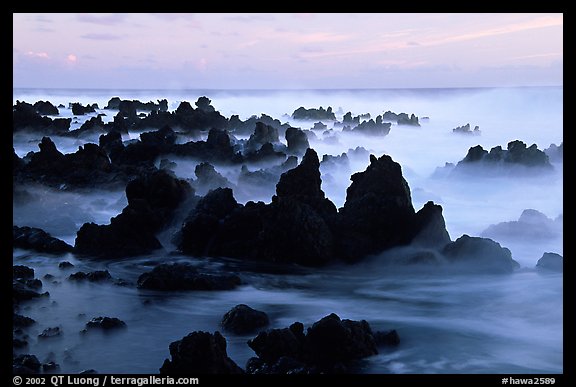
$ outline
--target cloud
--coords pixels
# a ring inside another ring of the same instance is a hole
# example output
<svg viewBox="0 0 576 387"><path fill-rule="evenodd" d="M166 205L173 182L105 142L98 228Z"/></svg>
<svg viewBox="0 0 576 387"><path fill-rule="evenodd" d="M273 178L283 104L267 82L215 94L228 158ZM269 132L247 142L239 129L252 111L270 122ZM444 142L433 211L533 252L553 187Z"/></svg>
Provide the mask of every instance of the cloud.
<svg viewBox="0 0 576 387"><path fill-rule="evenodd" d="M28 51L27 53L26 51L26 56L33 58L46 59L50 59L48 53L44 52L40 52Z"/></svg>
<svg viewBox="0 0 576 387"><path fill-rule="evenodd" d="M493 28L485 29L457 35L451 35L422 42L423 45L431 46L449 43L474 40L488 37L513 33L536 29L563 25L563 15L551 16L539 17L528 21L509 24Z"/></svg>
<svg viewBox="0 0 576 387"><path fill-rule="evenodd" d="M310 20L315 18L315 14L313 13L293 13L292 16L300 20Z"/></svg>
<svg viewBox="0 0 576 387"><path fill-rule="evenodd" d="M225 17L225 19L229 20L230 21L245 22L266 21L272 21L276 19L274 15L270 14L257 13L255 14L239 14L232 16Z"/></svg>
<svg viewBox="0 0 576 387"><path fill-rule="evenodd" d="M76 55L74 54L69 54L66 59L70 63L76 63L78 59Z"/></svg>
<svg viewBox="0 0 576 387"><path fill-rule="evenodd" d="M89 33L81 36L81 38L85 39L96 40L108 40L106 41L115 40L120 40L121 36L113 34L105 33Z"/></svg>
<svg viewBox="0 0 576 387"><path fill-rule="evenodd" d="M192 13L151 13L151 15L162 20L173 21L181 19L184 20L189 21L194 18L194 14Z"/></svg>
<svg viewBox="0 0 576 387"><path fill-rule="evenodd" d="M115 14L77 14L77 20L81 22L91 23L95 24L104 25L115 25L120 24L124 22L128 14L113 13Z"/></svg>
<svg viewBox="0 0 576 387"><path fill-rule="evenodd" d="M347 40L351 37L346 34L342 34L321 32L311 33L299 35L297 38L298 41L302 43L317 43L338 42Z"/></svg>

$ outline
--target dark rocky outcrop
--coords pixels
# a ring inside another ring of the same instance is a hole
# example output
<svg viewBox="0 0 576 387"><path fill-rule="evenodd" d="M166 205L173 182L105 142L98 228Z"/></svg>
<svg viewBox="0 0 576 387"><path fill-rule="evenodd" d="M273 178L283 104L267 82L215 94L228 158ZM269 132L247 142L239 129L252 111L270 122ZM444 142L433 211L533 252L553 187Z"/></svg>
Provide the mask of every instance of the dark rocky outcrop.
<svg viewBox="0 0 576 387"><path fill-rule="evenodd" d="M563 273L563 256L557 253L545 252L542 256L538 261L536 265L536 269L543 272L552 272Z"/></svg>
<svg viewBox="0 0 576 387"><path fill-rule="evenodd" d="M244 304L239 304L234 307L223 316L221 323L223 329L230 332L241 335L253 332L268 325L269 323L269 319L266 313L261 311L256 310Z"/></svg>
<svg viewBox="0 0 576 387"><path fill-rule="evenodd" d="M241 278L234 274L216 274L200 273L196 268L191 265L182 263L177 263L173 264L162 264L157 266L150 272L143 273L138 279L137 283L139 288L146 289L169 291L182 290L232 290L242 283Z"/></svg>
<svg viewBox="0 0 576 387"><path fill-rule="evenodd" d="M419 122L418 117L413 114L412 113L409 117L407 113L400 113L398 114L391 111L386 111L382 116L382 121L390 121L395 122L399 125L420 126Z"/></svg>
<svg viewBox="0 0 576 387"><path fill-rule="evenodd" d="M40 339L46 339L58 337L62 335L62 329L59 327L50 327L45 329L38 335L39 340Z"/></svg>
<svg viewBox="0 0 576 387"><path fill-rule="evenodd" d="M192 186L197 194L202 196L206 194L211 190L218 188L229 188L233 186L232 183L218 172L216 170L212 164L206 162L202 162L196 166L194 171L197 178L193 183L192 181Z"/></svg>
<svg viewBox="0 0 576 387"><path fill-rule="evenodd" d="M270 330L261 332L253 339L248 341L248 345L254 350L258 357L249 361L247 371L253 373L347 373L355 371L352 366L354 361L378 354L377 344L369 324L365 321L343 320L333 313L316 322L304 332L304 327L302 323L296 322L288 328Z"/></svg>
<svg viewBox="0 0 576 387"><path fill-rule="evenodd" d="M447 230L444 218L442 214L442 207L429 201L416 213L415 220L415 235L411 243L416 246L433 248L437 249L441 249L446 245L452 241Z"/></svg>
<svg viewBox="0 0 576 387"><path fill-rule="evenodd" d="M255 126L254 133L251 134L245 146L245 154L256 151L261 148L264 144L269 143L273 144L275 143L279 143L279 134L277 128L273 126L267 125L258 120Z"/></svg>
<svg viewBox="0 0 576 387"><path fill-rule="evenodd" d="M92 223L86 223L78 230L74 248L74 253L104 258L109 257L130 256L148 253L162 247L156 236L172 219L176 208L193 194L193 190L185 180L177 179L166 171L160 170L132 181L126 186L126 196L129 204L123 209L122 213L112 218L109 225L99 225Z"/></svg>
<svg viewBox="0 0 576 387"><path fill-rule="evenodd" d="M371 119L366 121L363 121L359 124L355 126L350 129L349 127L344 127L343 131L350 131L356 133L360 133L365 135L374 136L386 136L390 131L391 123L383 121L381 116L377 116L375 120Z"/></svg>
<svg viewBox="0 0 576 387"><path fill-rule="evenodd" d="M492 147L489 152L485 150L479 145L470 148L465 158L456 164L456 170L461 169L466 166L479 165L490 167L501 166L522 166L532 168L541 168L545 170L552 170L553 168L546 153L538 149L536 143L527 148L525 143L519 140L508 142L507 150L503 150L501 146Z"/></svg>
<svg viewBox="0 0 576 387"><path fill-rule="evenodd" d="M472 237L465 234L455 241L448 244L441 250L442 253L452 265L465 271L477 273L491 273L495 274L510 273L519 268L519 263L512 259L511 253L509 249L503 247L498 243L488 238Z"/></svg>
<svg viewBox="0 0 576 387"><path fill-rule="evenodd" d="M330 106L326 109L320 106L319 108L313 108L307 109L303 107L300 107L294 111L291 115L293 119L302 120L336 120L335 114L333 112Z"/></svg>
<svg viewBox="0 0 576 387"><path fill-rule="evenodd" d="M415 213L411 200L410 190L407 181L403 178L400 165L392 160L389 155L384 155L379 158L370 155L370 164L365 171L356 173L351 176L352 183L347 190L346 202L339 212L339 235L345 236L341 242L346 258L352 260L357 260L367 255L377 253L392 247L409 243L415 235L413 227L415 219Z"/></svg>
<svg viewBox="0 0 576 387"><path fill-rule="evenodd" d="M245 206L240 204L235 199L231 189L219 189L209 192L198 204L185 221L176 244L183 253L198 256L226 256L235 258L300 264L307 266L319 266L343 260L352 262L392 247L408 244L414 240L424 247L441 247L450 241L442 215L442 208L430 202L416 214L412 206L409 188L402 175L400 166L386 155L378 159L372 155L370 165L367 170L353 175L344 207L338 211L321 189L320 164L316 152L309 148L298 166L282 174L276 186L276 192L270 204L248 202Z"/></svg>
<svg viewBox="0 0 576 387"><path fill-rule="evenodd" d="M22 131L32 131L42 133L46 135L62 135L67 133L70 127L71 122L71 118L59 118L51 119L40 114L35 106L25 102L17 101L13 108L13 134Z"/></svg>
<svg viewBox="0 0 576 387"><path fill-rule="evenodd" d="M307 136L305 132L298 128L290 127L286 129L285 136L286 141L289 153L300 155L303 155L310 146Z"/></svg>
<svg viewBox="0 0 576 387"><path fill-rule="evenodd" d="M74 102L69 104L69 107L74 115L83 115L91 113L95 113L97 108L98 108L97 104L87 105L85 106L78 102Z"/></svg>
<svg viewBox="0 0 576 387"><path fill-rule="evenodd" d="M215 164L221 164L225 165L242 163L244 159L241 153L235 150L228 132L223 129L211 128L208 134L206 141L192 141L182 144L176 144L170 148L170 153L177 156L189 157L194 159L201 160Z"/></svg>
<svg viewBox="0 0 576 387"><path fill-rule="evenodd" d="M22 279L24 280L33 279L35 274L34 269L27 266L21 265L14 265L13 268L13 278L16 279Z"/></svg>
<svg viewBox="0 0 576 387"><path fill-rule="evenodd" d="M62 190L82 188L105 187L115 188L124 185L131 176L111 163L106 151L94 143L87 143L80 147L75 153L63 154L57 149L53 141L48 137L43 137L39 145L40 151L29 153L26 157L26 162L15 171L13 179L15 183L38 183Z"/></svg>
<svg viewBox="0 0 576 387"><path fill-rule="evenodd" d="M34 279L34 271L33 269L23 265L13 265L13 279L12 298L14 306L17 307L22 302L45 296L49 296L49 292L40 293L36 291L42 287L42 282L38 279Z"/></svg>
<svg viewBox="0 0 576 387"><path fill-rule="evenodd" d="M168 101L165 99L160 100L156 103L151 101L144 103L138 100L123 100L118 97L112 97L108 102L104 109L108 109L119 110L122 108L126 109L125 105L129 105L136 110L145 111L168 111Z"/></svg>
<svg viewBox="0 0 576 387"><path fill-rule="evenodd" d="M277 195L274 196L270 205L249 202L244 206L237 203L230 189L218 189L207 194L190 215L183 226L179 248L185 253L194 255L229 256L245 259L266 260L277 262L295 262L310 266L326 263L333 259L334 240L329 224L333 221L332 217L336 215L336 208L325 196L320 187L321 182L318 157L313 149L309 149L299 166L282 174L276 188Z"/></svg>
<svg viewBox="0 0 576 387"><path fill-rule="evenodd" d="M252 163L272 163L285 161L287 156L283 151L277 151L272 143L268 142L263 144L260 148L255 151L251 151L245 154L245 161Z"/></svg>
<svg viewBox="0 0 576 387"><path fill-rule="evenodd" d="M35 355L25 354L18 355L13 355L13 375L32 374L36 374L40 372L41 364L38 359Z"/></svg>
<svg viewBox="0 0 576 387"><path fill-rule="evenodd" d="M253 134L257 123L260 122L266 125L276 128L279 134L284 133L289 126L288 124L282 124L279 120L265 114L261 114L261 117L253 116L244 121L240 120L238 115L232 115L229 120L229 129L232 133L237 134L244 136Z"/></svg>
<svg viewBox="0 0 576 387"><path fill-rule="evenodd" d="M79 281L100 282L105 282L112 281L112 277L108 270L96 270L88 273L80 271L69 275L69 279L75 281Z"/></svg>
<svg viewBox="0 0 576 387"><path fill-rule="evenodd" d="M59 115L59 111L57 107L53 105L50 101L36 101L33 106L38 114L43 115Z"/></svg>
<svg viewBox="0 0 576 387"><path fill-rule="evenodd" d="M68 252L72 252L73 248L72 246L61 240L53 237L42 229L24 226L24 227L13 226L13 247L18 248L33 250L44 253L57 254L62 254Z"/></svg>
<svg viewBox="0 0 576 387"><path fill-rule="evenodd" d="M107 330L123 328L127 326L125 322L115 317L95 317L86 323L86 329L96 329Z"/></svg>
<svg viewBox="0 0 576 387"><path fill-rule="evenodd" d="M206 374L241 374L245 372L229 357L226 350L226 339L217 331L212 334L208 332L196 331L189 334L180 340L170 343L169 348L171 359L166 359L160 370L160 374L166 375L183 374L203 375Z"/></svg>
<svg viewBox="0 0 576 387"><path fill-rule="evenodd" d="M380 331L374 332L373 336L377 346L398 346L400 343L400 338L396 330L390 330L388 331Z"/></svg>
<svg viewBox="0 0 576 387"><path fill-rule="evenodd" d="M480 135L481 133L479 126L475 126L473 130L472 131L471 127L469 123L468 124L454 128L452 131L453 133L469 135Z"/></svg>

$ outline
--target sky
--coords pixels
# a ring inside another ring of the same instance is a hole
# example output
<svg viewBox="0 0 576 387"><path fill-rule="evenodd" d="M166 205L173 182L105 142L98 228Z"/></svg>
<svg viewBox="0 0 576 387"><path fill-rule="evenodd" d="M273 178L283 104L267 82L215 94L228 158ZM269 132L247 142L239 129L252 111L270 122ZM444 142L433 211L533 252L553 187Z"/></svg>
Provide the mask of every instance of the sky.
<svg viewBox="0 0 576 387"><path fill-rule="evenodd" d="M177 13L13 13L13 88L114 88L137 89L330 89L525 86L563 86L563 13L521 13L199 13L193 14Z"/></svg>

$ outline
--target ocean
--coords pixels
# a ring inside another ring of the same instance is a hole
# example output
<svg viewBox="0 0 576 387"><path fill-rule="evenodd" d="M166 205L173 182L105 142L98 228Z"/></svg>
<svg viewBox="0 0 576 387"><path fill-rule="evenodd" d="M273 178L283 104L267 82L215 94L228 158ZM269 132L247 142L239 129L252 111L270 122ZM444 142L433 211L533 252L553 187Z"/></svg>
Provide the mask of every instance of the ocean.
<svg viewBox="0 0 576 387"><path fill-rule="evenodd" d="M297 128L311 129L315 122L295 120L290 115L298 108L332 107L339 121L347 111L353 115L368 114L373 118L387 111L419 116L420 127L393 124L387 136L365 136L343 131L331 122L308 141L319 155L338 155L361 146L376 157L386 154L400 164L411 191L413 206L418 211L429 199L441 205L450 237L486 235L510 250L521 268L509 275L450 274L382 265L377 255L353 265L318 268L288 268L272 273L244 269L243 264L225 259L184 256L176 252L167 234L161 239L165 249L152 255L102 261L80 258L70 254L57 257L14 248L13 264L31 266L40 280L48 273L55 277L42 283L50 297L27 304L22 313L38 321L29 330L29 346L17 353L33 353L42 361L56 361L62 373L76 373L90 368L102 373L156 373L169 354L168 345L193 331L221 331L220 321L226 312L241 302L269 314L272 328L284 328L298 320L306 326L333 312L342 318L368 321L374 330L396 329L401 340L400 346L387 349L363 361L359 372L371 374L478 374L552 374L563 373L563 274L537 272L535 264L546 251L563 255L563 161L552 160L553 170L545 174L476 174L452 177L442 173L447 163L456 164L466 156L469 148L480 144L486 150L518 140L542 150L563 143L563 87L527 87L521 88L316 90L67 90L13 89L13 101L49 101L56 106L62 104L59 117L73 117L68 103L99 104L98 112L73 119L72 130L99 112L107 123L115 113L103 108L112 97L149 102L167 98L170 112L176 109L182 100L193 104L201 95L209 98L213 107L227 118L237 114L241 120L265 114ZM13 225L38 227L73 245L78 228L87 221L105 225L127 205L124 191L94 190L90 192L59 191L43 187L29 187L38 199L24 203L13 203ZM71 282L66 277L71 273L58 269L58 263L65 260L75 264L74 271L109 270L112 276L134 284L140 274L156 263L185 261L209 268L237 266L246 284L233 291L197 292L157 292L112 284ZM351 174L366 169L368 157L351 158L350 168L322 169L322 188L338 209L343 206ZM517 222L525 210L536 210L558 226L553 235L514 234L494 231L497 224ZM126 322L127 330L90 334L79 333L90 318L99 316L115 316ZM226 334L228 355L242 368L254 353L245 342L255 336ZM37 149L43 134L19 133L13 136L14 151L21 157ZM79 139L51 137L62 154L73 152L86 142L99 143L98 136ZM176 173L180 178L193 179L198 160L177 159ZM269 203L274 192L265 189L237 194L237 201L261 200ZM240 166L216 166L216 170L233 182L238 179ZM479 127L480 135L455 134L452 129L468 124ZM60 326L62 335L47 339L37 337L45 328ZM123 140L137 139L140 133L132 133Z"/></svg>

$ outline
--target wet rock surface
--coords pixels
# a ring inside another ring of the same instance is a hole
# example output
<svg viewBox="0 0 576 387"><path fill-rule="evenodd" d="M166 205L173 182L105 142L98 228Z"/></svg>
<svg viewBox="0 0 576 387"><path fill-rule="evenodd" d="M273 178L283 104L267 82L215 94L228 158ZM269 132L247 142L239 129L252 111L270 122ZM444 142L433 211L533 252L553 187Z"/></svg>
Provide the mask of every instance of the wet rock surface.
<svg viewBox="0 0 576 387"><path fill-rule="evenodd" d="M250 360L247 365L247 371L251 373L263 374L276 373L286 374L311 373L354 373L354 362L358 360L378 354L377 341L369 325L366 321L343 320L337 315L333 313L316 322L305 331L302 323L296 322L287 328L267 330L260 333L255 338L248 341L248 345L254 350L258 357ZM396 345L400 341L391 334L379 334L380 345Z"/></svg>
<svg viewBox="0 0 576 387"><path fill-rule="evenodd" d="M251 333L269 325L269 320L268 315L264 312L256 310L244 304L238 304L223 316L221 323L223 330L238 334L244 334Z"/></svg>
<svg viewBox="0 0 576 387"><path fill-rule="evenodd" d="M231 290L243 283L240 277L234 274L213 274L201 273L193 266L186 264L174 263L176 264L162 264L157 266L150 272L143 273L138 279L137 284L138 288L147 289L168 291L185 290Z"/></svg>
<svg viewBox="0 0 576 387"><path fill-rule="evenodd" d="M165 374L169 375L176 374L241 374L245 372L229 357L226 350L226 339L217 331L213 333L196 331L189 334L180 340L171 343L169 347L171 359L166 359L160 370L160 374Z"/></svg>

